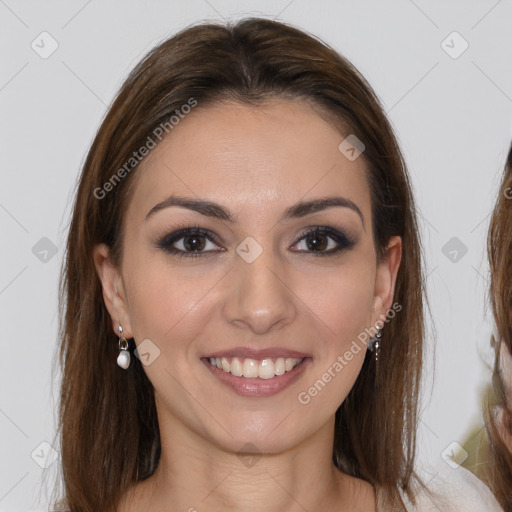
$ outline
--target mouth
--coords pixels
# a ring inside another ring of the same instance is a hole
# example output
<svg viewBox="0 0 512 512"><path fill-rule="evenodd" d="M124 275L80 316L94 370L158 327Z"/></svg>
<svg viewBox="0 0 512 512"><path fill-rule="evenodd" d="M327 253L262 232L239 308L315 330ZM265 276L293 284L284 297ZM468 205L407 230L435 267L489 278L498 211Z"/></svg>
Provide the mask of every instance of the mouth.
<svg viewBox="0 0 512 512"><path fill-rule="evenodd" d="M216 358L211 357L207 359L210 365L219 369L226 373L230 373L235 376L250 379L258 378L266 380L271 379L291 371L296 367L303 362L304 358L293 358L289 357L267 358L261 360L249 358L228 357Z"/></svg>
<svg viewBox="0 0 512 512"><path fill-rule="evenodd" d="M262 397L274 395L284 390L297 380L303 372L312 361L312 357L296 352L290 352L273 355L258 356L254 351L243 350L243 354L239 353L234 355L232 350L231 355L219 353L203 357L201 359L210 372L222 383L230 388L238 394L244 396ZM246 356L248 352L252 352L251 357Z"/></svg>

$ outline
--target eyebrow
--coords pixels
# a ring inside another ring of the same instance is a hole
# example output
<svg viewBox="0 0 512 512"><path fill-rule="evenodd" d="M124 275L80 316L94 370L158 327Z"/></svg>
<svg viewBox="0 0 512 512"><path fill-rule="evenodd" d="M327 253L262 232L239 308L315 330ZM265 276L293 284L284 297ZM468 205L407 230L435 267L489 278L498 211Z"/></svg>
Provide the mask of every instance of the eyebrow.
<svg viewBox="0 0 512 512"><path fill-rule="evenodd" d="M232 223L236 223L237 219L229 211L219 204L210 201L179 196L172 195L167 198L150 209L145 218L146 222L157 212L172 206L177 206L189 209L197 212L203 215ZM359 215L364 228L364 218L360 209L354 202L346 198L339 196L330 196L307 201L300 201L286 209L279 220L280 222L296 218L301 218L310 214L333 207L344 207L352 210Z"/></svg>

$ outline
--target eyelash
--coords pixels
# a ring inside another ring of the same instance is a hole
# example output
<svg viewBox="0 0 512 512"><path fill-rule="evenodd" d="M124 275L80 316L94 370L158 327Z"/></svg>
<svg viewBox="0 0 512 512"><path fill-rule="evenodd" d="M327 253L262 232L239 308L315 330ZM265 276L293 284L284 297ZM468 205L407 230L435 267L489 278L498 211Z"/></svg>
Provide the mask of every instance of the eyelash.
<svg viewBox="0 0 512 512"><path fill-rule="evenodd" d="M221 244L217 236L211 232L196 225L192 226L186 226L166 235L157 242L157 247L170 254L180 257L200 257L212 251L185 251L172 247L173 244L182 239L194 236L203 237L218 245ZM305 231L294 245L296 245L309 236L313 234L317 234L329 237L337 243L338 247L325 252L305 251L295 251L301 253L307 252L317 257L321 257L334 255L344 250L352 248L356 242L352 238L345 234L331 228L323 226L314 226Z"/></svg>

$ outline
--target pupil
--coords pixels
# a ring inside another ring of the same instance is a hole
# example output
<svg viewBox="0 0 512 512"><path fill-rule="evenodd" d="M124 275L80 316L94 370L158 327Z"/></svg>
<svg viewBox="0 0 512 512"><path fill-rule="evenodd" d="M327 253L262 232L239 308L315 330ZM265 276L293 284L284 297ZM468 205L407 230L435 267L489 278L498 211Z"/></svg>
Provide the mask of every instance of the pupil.
<svg viewBox="0 0 512 512"><path fill-rule="evenodd" d="M308 245L310 245L310 249L323 250L325 249L326 245L325 241L325 237L322 235L314 235L309 238L310 241L313 241ZM320 242L318 242L319 237L320 238Z"/></svg>
<svg viewBox="0 0 512 512"><path fill-rule="evenodd" d="M199 250L203 248L204 246L204 242L202 245L201 240L202 237L198 236L190 236L185 239L185 246L186 248L194 251L195 250Z"/></svg>

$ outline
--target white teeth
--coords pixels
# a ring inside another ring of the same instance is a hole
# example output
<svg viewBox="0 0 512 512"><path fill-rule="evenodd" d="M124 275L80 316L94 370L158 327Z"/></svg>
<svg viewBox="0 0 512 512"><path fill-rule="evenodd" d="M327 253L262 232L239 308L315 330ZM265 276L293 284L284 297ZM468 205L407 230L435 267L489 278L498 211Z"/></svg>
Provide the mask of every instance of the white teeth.
<svg viewBox="0 0 512 512"><path fill-rule="evenodd" d="M246 378L254 378L258 377L258 363L256 360L250 359L246 359L243 361L242 372L243 376Z"/></svg>
<svg viewBox="0 0 512 512"><path fill-rule="evenodd" d="M289 358L288 357L285 361L285 369L286 371L290 371L294 366L293 359Z"/></svg>
<svg viewBox="0 0 512 512"><path fill-rule="evenodd" d="M285 373L285 363L284 358L281 357L277 359L275 366L275 374L277 375L281 375Z"/></svg>
<svg viewBox="0 0 512 512"><path fill-rule="evenodd" d="M275 371L274 364L272 360L273 359L266 359L261 361L259 365L258 372L258 377L262 379L269 379L275 376Z"/></svg>
<svg viewBox="0 0 512 512"><path fill-rule="evenodd" d="M282 375L286 372L290 371L300 363L303 359L278 357L275 361L271 358L267 358L262 360L257 360L248 358L242 359L235 357L229 362L228 358L210 358L209 360L211 365L239 377L252 378L270 379L276 376Z"/></svg>
<svg viewBox="0 0 512 512"><path fill-rule="evenodd" d="M230 370L232 374L239 377L242 376L242 366L238 358L233 358L233 359L230 366Z"/></svg>

